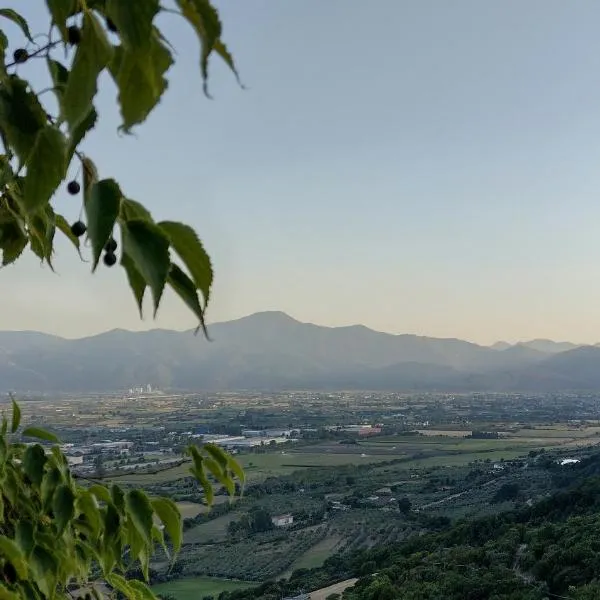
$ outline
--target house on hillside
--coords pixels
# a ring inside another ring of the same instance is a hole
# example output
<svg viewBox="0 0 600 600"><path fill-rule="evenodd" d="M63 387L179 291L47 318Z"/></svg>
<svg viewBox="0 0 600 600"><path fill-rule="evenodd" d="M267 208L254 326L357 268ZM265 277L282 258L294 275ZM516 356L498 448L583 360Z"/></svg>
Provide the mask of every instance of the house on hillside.
<svg viewBox="0 0 600 600"><path fill-rule="evenodd" d="M294 521L293 515L289 514L280 515L274 516L270 519L275 527L283 527L292 525Z"/></svg>

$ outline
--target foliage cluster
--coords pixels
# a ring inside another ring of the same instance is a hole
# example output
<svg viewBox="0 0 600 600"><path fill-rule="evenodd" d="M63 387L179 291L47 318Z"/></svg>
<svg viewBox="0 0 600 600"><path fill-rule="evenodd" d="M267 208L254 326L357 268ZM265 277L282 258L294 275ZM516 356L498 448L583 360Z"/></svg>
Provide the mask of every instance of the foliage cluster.
<svg viewBox="0 0 600 600"><path fill-rule="evenodd" d="M108 74L116 86L124 134L145 121L167 89L166 73L174 62L172 46L155 23L157 16L166 11L177 13L192 26L200 41L200 71L206 87L209 56L217 53L235 73L234 60L221 39L222 27L217 11L208 0L174 0L173 6L162 6L159 0L45 0L51 21L48 34L33 35L26 20L12 8L0 9L0 18L17 26L19 37L10 41L6 29L0 29L0 204L0 247L3 267L15 262L27 248L52 268L55 235L57 231L67 237L81 255L81 238L86 234L91 250L92 271L97 269L101 259L108 268L120 261L141 314L144 295L149 287L155 312L168 285L195 315L201 328L213 281L212 263L195 231L189 225L173 221L155 222L145 206L129 197L112 178L100 178L94 162L79 149L85 137L97 125L98 115L94 102L104 72ZM81 197L83 218L71 224L58 210L53 196L63 184L69 194ZM39 60L46 64L49 89L36 91L39 77L28 77L30 63ZM120 241L114 230L120 230Z"/></svg>

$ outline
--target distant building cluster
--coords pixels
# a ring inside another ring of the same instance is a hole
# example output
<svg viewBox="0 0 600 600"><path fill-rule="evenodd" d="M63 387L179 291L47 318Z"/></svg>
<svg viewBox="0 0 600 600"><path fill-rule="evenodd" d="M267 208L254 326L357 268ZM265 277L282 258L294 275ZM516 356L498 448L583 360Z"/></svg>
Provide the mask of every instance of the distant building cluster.
<svg viewBox="0 0 600 600"><path fill-rule="evenodd" d="M331 431L342 432L362 436L366 436L380 434L383 428L379 425L361 424L352 424L354 425L338 426L330 426L325 429Z"/></svg>

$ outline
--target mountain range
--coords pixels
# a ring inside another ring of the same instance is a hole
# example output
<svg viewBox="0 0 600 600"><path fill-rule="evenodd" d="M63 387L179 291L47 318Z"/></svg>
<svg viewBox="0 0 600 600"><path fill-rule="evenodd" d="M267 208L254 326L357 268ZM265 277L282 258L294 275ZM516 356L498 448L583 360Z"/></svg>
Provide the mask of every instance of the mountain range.
<svg viewBox="0 0 600 600"><path fill-rule="evenodd" d="M512 345L502 342L487 347L457 339L443 339L411 335L395 335L374 331L364 326L326 327L300 322L281 312L263 312L232 321L215 324L210 327L211 342L192 333L158 329L142 332L115 330L90 337L73 340L36 332L0 332L0 390L28 392L89 392L116 391L147 384L164 389L203 390L359 389L409 391L521 391L525 392L600 391L600 347L542 340L533 340Z"/></svg>

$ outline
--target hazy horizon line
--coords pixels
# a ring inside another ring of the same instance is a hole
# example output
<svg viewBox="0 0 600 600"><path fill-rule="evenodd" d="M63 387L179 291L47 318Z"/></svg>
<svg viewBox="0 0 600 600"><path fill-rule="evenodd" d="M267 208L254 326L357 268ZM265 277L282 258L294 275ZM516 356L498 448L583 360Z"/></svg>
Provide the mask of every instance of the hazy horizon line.
<svg viewBox="0 0 600 600"><path fill-rule="evenodd" d="M373 332L396 336L404 335L442 340L461 340L485 348L490 348L498 344L507 344L513 346L535 342L549 342L557 344L567 343L577 346L594 346L599 342L584 343L567 340L557 340L550 338L540 337L510 341L510 339L499 339L491 343L483 343L459 336L440 336L433 334L429 334L410 332L399 332L387 331L370 327L362 323L352 323L345 325L331 325L300 320L281 310L263 310L224 320L220 320L206 324L210 332L211 327L255 317L259 315L278 314L301 324L331 329L339 329L357 327L363 327ZM0 329L0 333L20 333L24 334L33 333L47 335L58 338L71 341L87 339L114 332L138 333L162 331L166 332L189 333L194 336L195 327L182 329L162 327L142 327L129 329L121 327L110 328L86 335L74 336L59 334L49 330L23 329Z"/></svg>

